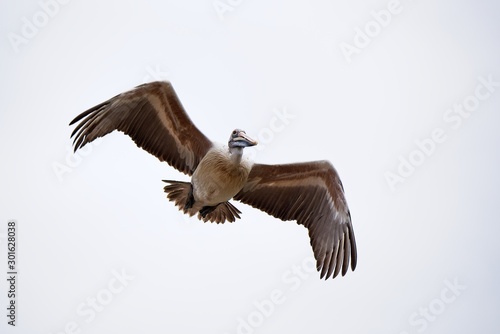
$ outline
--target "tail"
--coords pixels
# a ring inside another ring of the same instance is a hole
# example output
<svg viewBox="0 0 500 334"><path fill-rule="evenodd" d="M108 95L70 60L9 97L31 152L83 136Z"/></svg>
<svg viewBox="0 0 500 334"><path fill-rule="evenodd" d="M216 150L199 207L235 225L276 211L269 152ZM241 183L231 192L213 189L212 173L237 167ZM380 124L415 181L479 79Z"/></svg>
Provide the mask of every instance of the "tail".
<svg viewBox="0 0 500 334"><path fill-rule="evenodd" d="M192 191L192 185L190 182L186 182L170 180L163 180L163 182L169 183L164 188L165 193L167 193L167 198L171 201L183 212L192 216L197 213L198 213L198 219L205 221L203 222L211 221L209 222L223 223L226 221L233 222L240 217L241 212L229 202L224 202L219 204L212 210L203 216L198 211L202 208L194 202Z"/></svg>
<svg viewBox="0 0 500 334"><path fill-rule="evenodd" d="M179 209L185 213L189 213L191 216L195 213L190 210L193 206L192 191L192 186L190 182L186 182L169 180L162 180L170 185L164 186L164 190L167 194L167 198L175 204Z"/></svg>

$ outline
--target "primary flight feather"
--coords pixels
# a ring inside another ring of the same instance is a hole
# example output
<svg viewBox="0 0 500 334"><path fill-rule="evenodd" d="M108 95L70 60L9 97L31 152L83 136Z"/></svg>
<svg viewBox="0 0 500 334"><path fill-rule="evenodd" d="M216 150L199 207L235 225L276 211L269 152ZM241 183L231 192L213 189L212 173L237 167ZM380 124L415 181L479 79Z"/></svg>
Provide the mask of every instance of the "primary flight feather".
<svg viewBox="0 0 500 334"><path fill-rule="evenodd" d="M78 115L69 125L78 123L73 132L75 151L90 142L115 130L123 131L140 147L180 171L191 176L191 182L164 180L167 184L164 188L168 198L185 213L191 215L197 214L200 220L220 223L235 221L241 212L228 201L232 198L252 206L282 220L294 220L308 229L312 247L321 278L336 277L340 271L345 276L349 266L354 270L357 262L356 244L350 215L339 176L330 162L320 161L275 165L252 163L242 157L244 148L258 144L242 130L236 129L231 132L227 147L220 147L208 139L193 123L182 106L170 82L151 82L118 95Z"/></svg>

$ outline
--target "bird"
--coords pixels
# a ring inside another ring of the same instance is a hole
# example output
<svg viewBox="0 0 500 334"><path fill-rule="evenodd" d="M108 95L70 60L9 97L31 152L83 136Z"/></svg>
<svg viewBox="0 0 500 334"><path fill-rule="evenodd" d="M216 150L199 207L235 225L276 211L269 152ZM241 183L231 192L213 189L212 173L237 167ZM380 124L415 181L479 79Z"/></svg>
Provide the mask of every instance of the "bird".
<svg viewBox="0 0 500 334"><path fill-rule="evenodd" d="M183 212L191 216L196 215L201 221L220 223L233 222L240 218L241 211L231 204L231 199L247 204L283 221L294 221L307 228L320 279L334 278L341 272L344 277L350 265L353 272L357 263L357 248L351 218L342 183L336 170L328 160L282 164L265 164L255 163L243 156L244 148L257 145L257 141L238 128L231 132L227 146L212 142L193 123L182 105L170 81L155 81L143 84L115 96L83 112L74 118L69 125L76 125L72 133L74 152L96 139L117 130L129 136L138 146L191 178L190 182L170 180L165 180L164 192L169 200Z"/></svg>

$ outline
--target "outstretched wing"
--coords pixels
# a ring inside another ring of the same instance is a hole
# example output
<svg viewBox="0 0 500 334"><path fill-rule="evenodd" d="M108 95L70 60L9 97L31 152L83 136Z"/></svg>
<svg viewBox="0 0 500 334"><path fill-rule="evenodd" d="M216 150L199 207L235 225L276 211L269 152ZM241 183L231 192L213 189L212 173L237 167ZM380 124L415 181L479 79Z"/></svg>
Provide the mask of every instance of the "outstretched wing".
<svg viewBox="0 0 500 334"><path fill-rule="evenodd" d="M321 278L336 277L342 268L342 276L347 272L350 259L352 271L356 268L357 254L355 239L349 210L345 199L342 185L338 175L330 162L326 161L276 165L255 164L251 169L247 183L234 199L241 201L283 220L294 220L308 228L313 250L317 263L317 268L321 273Z"/></svg>
<svg viewBox="0 0 500 334"><path fill-rule="evenodd" d="M193 173L200 161L212 145L211 141L194 125L182 106L170 82L153 82L138 86L134 89L118 95L82 113L72 120L70 125L80 122L73 131L75 151L90 142L115 130L119 130L130 136L137 145L155 156L161 161L165 161L180 171L189 175Z"/></svg>

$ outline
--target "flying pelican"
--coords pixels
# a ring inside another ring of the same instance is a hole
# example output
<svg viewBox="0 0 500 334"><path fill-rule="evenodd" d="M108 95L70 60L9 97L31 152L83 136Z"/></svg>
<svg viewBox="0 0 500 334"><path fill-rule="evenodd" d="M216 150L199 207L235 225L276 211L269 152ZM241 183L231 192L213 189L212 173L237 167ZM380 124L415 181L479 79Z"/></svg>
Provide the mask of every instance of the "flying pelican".
<svg viewBox="0 0 500 334"><path fill-rule="evenodd" d="M124 132L140 147L180 171L191 176L191 182L164 180L167 184L164 188L168 199L187 215L197 214L200 220L219 223L234 222L241 212L228 201L232 198L250 205L284 221L294 220L308 229L317 267L321 278L336 277L340 271L345 275L350 264L353 271L357 262L357 251L350 213L339 176L330 162L320 161L274 165L251 163L246 159L242 159L243 148L258 144L242 130L236 129L231 132L227 147L222 147L209 140L191 121L179 100L170 82L158 81L141 85L131 90L118 95L82 113L72 120L70 125L80 122L73 131L75 151L96 139L116 130Z"/></svg>

